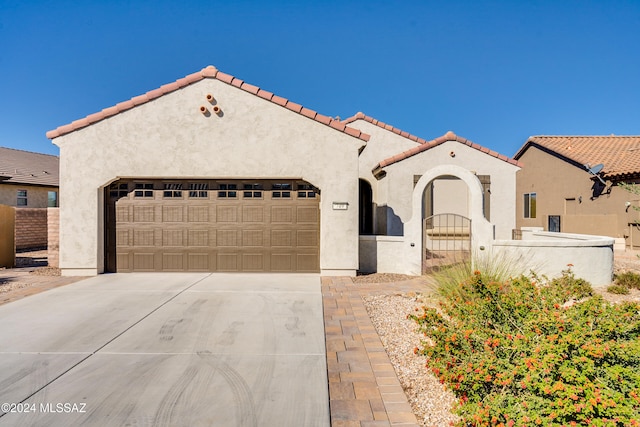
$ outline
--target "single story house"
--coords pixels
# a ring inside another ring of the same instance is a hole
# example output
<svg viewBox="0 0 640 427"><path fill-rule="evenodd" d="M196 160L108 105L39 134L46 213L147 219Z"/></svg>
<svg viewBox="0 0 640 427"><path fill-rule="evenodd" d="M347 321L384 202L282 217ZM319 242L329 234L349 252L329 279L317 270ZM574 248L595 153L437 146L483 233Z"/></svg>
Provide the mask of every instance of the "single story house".
<svg viewBox="0 0 640 427"><path fill-rule="evenodd" d="M64 275L91 275L109 271L170 271L319 272L325 275L354 275L357 270L420 274L425 251L424 228L430 217L449 211L470 221L456 232L481 245L510 234L515 225L515 176L520 163L449 132L428 142L360 113L346 120L328 117L211 67L46 133L60 149L61 196L65 202L60 209L60 266Z"/></svg>
<svg viewBox="0 0 640 427"><path fill-rule="evenodd" d="M548 231L609 236L625 242L626 247L640 248L640 215L634 207L640 207L640 196L626 191L618 185L622 182L631 183L640 183L640 136L605 135L601 136L531 136L518 151L514 157L525 165L517 174L516 227L541 227Z"/></svg>
<svg viewBox="0 0 640 427"><path fill-rule="evenodd" d="M4 147L0 147L0 204L21 208L35 208L58 207L59 170L59 160L57 156L31 152Z"/></svg>

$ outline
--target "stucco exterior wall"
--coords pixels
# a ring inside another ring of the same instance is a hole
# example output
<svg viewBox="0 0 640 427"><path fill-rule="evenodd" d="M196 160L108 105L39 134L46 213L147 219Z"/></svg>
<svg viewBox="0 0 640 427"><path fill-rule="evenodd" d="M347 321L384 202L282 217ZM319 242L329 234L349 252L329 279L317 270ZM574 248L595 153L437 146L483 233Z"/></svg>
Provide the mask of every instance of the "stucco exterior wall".
<svg viewBox="0 0 640 427"><path fill-rule="evenodd" d="M489 175L491 179L491 223L495 225L495 237L499 239L506 239L511 238L512 229L515 228L515 212L516 172L519 168L502 160L490 156L480 151L455 141L448 141L419 154L385 167L387 174L381 181L386 181L389 188L394 190L388 192L388 203L404 224L411 218L412 208L410 202L413 191L414 175L423 175L432 168L436 166L452 165L469 171L476 175ZM450 152L455 152L455 157L451 157Z"/></svg>
<svg viewBox="0 0 640 427"><path fill-rule="evenodd" d="M318 187L321 192L321 221L320 264L321 272L353 274L358 267L358 151L364 142L215 79L206 79L54 140L60 148L60 196L64 201L60 209L60 266L64 274L96 274L104 270L104 250L103 187L120 177L151 178L300 178ZM198 111L201 105L209 106L204 96L212 93L223 114L205 116ZM333 201L350 203L347 211L332 210Z"/></svg>
<svg viewBox="0 0 640 427"><path fill-rule="evenodd" d="M576 277L582 278L588 281L595 287L603 288L612 283L614 254L614 239L601 236L583 235L563 233L534 231L523 233L523 240L497 240L493 242L493 251L486 254L514 261L510 265L521 270L513 273L527 274L532 270L539 274L552 278L560 276L562 272L570 267Z"/></svg>
<svg viewBox="0 0 640 427"><path fill-rule="evenodd" d="M592 176L583 168L566 162L534 146L530 146L519 159L525 165L516 175L517 188L516 205L516 227L541 227L548 231L548 215L559 215L561 219L561 231L566 232L608 236L616 238L625 238L627 246L631 245L631 238L633 234L634 245L640 246L640 233L630 225L640 220L640 213L631 206L640 206L640 196L629 193L617 186L612 186L609 194L605 193L593 199L593 183ZM537 201L536 218L524 218L524 194L535 192ZM630 209L625 208L627 201L631 204Z"/></svg>
<svg viewBox="0 0 640 427"><path fill-rule="evenodd" d="M27 190L27 206L21 206L19 207L38 208L46 208L48 205L48 191L58 191L58 187L45 187L29 185L9 184L0 184L0 204L17 207L17 190Z"/></svg>

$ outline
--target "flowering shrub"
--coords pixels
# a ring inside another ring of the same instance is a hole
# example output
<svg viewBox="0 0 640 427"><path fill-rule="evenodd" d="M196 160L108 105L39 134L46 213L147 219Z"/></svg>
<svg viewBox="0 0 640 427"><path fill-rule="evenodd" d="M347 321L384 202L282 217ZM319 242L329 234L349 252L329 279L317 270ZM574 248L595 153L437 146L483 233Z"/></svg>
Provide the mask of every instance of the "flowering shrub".
<svg viewBox="0 0 640 427"><path fill-rule="evenodd" d="M421 314L410 316L420 325L420 329L434 344L430 345L425 342L419 351L428 357L427 367L460 398L457 412L461 417L460 426L640 426L640 304L611 305L596 296L571 305L565 303L591 294L590 285L566 270L561 278L541 285L526 277L495 282L478 271L458 285L462 291L448 294L438 310L424 308Z"/></svg>

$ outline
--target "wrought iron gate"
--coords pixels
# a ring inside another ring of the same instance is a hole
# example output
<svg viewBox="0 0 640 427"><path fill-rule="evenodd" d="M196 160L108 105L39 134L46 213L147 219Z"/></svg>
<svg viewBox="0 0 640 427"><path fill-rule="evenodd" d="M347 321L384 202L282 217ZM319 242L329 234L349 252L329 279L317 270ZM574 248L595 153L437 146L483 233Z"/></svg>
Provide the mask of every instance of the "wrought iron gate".
<svg viewBox="0 0 640 427"><path fill-rule="evenodd" d="M428 273L436 271L444 267L470 260L471 244L471 220L461 215L453 214L437 214L424 219L423 226L423 273Z"/></svg>

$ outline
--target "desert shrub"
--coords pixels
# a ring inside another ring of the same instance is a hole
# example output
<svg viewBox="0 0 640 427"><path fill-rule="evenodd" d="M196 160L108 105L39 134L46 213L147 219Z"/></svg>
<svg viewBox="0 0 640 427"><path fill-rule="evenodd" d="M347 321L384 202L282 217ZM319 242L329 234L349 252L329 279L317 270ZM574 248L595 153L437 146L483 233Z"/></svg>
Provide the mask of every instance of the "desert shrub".
<svg viewBox="0 0 640 427"><path fill-rule="evenodd" d="M620 295L626 295L630 293L630 291L628 287L622 285L614 284L607 287L607 292Z"/></svg>
<svg viewBox="0 0 640 427"><path fill-rule="evenodd" d="M616 274L614 281L616 285L625 287L628 289L640 289L640 274L630 271Z"/></svg>
<svg viewBox="0 0 640 427"><path fill-rule="evenodd" d="M422 314L410 316L418 322L420 329L434 344L424 343L420 351L427 356L427 367L459 397L459 404L456 410L461 417L460 426L523 426L530 425L559 426L583 425L604 426L638 426L640 418L640 305L630 303L611 305L598 296L570 305L564 305L567 301L582 299L590 289L587 282L575 278L568 269L561 278L540 285L525 276L504 280L496 280L478 271L458 284L462 291L444 297L439 310L424 308Z"/></svg>

